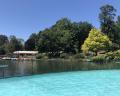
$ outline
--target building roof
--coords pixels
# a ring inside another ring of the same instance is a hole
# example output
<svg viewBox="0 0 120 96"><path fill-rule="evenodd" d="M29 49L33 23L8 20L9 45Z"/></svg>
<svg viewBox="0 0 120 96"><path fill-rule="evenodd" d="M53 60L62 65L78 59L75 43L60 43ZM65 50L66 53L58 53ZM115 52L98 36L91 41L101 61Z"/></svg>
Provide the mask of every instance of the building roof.
<svg viewBox="0 0 120 96"><path fill-rule="evenodd" d="M12 53L14 54L38 54L38 51L16 51L14 52Z"/></svg>

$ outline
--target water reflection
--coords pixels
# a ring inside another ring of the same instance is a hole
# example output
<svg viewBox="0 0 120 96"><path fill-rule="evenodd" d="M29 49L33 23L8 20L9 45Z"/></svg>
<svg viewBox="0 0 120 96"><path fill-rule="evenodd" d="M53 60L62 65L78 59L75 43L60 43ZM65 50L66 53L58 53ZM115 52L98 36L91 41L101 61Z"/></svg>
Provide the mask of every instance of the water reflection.
<svg viewBox="0 0 120 96"><path fill-rule="evenodd" d="M114 62L103 64L95 64L91 62L83 62L80 60L72 60L56 59L53 59L49 60L2 60L0 61L0 65L7 65L9 66L4 68L0 67L0 76L1 78L6 77L20 76L36 74L46 73L55 72L71 71L86 70L90 70L107 69L120 69L120 63L112 63Z"/></svg>

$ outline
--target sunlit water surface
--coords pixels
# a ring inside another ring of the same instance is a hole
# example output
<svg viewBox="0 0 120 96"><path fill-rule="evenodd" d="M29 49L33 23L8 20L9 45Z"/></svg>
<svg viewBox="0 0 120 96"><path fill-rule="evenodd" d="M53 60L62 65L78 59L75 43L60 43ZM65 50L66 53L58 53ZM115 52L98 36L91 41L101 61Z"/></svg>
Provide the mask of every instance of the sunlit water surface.
<svg viewBox="0 0 120 96"><path fill-rule="evenodd" d="M103 70L99 71L81 71L71 72L55 73L45 74L30 76L20 77L16 77L4 79L0 79L0 96L120 96L120 71L118 70Z"/></svg>

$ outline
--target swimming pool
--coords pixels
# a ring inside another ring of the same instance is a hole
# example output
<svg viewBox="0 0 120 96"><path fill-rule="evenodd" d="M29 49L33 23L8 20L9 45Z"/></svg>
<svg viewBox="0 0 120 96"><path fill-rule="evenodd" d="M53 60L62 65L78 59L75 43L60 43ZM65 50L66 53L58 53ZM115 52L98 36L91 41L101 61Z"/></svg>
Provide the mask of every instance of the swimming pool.
<svg viewBox="0 0 120 96"><path fill-rule="evenodd" d="M72 72L54 73L46 74L30 76L21 77L17 77L4 79L0 79L0 96L119 96L120 94L120 71L118 70L102 70L100 71L80 71Z"/></svg>

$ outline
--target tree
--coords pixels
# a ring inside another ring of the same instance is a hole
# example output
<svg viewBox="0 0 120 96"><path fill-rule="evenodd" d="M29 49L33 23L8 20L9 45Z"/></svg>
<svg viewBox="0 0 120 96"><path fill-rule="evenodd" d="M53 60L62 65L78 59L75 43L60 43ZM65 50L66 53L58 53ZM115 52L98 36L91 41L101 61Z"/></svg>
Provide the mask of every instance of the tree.
<svg viewBox="0 0 120 96"><path fill-rule="evenodd" d="M8 37L4 35L0 35L0 46L5 45L3 44L8 43Z"/></svg>
<svg viewBox="0 0 120 96"><path fill-rule="evenodd" d="M67 18L63 18L59 20L58 20L55 25L54 24L51 28L52 31L57 33L59 36L59 43L60 51L62 51L66 53L74 53L75 51L74 43L73 39L73 35L71 31L72 27L72 23L71 20L70 20Z"/></svg>
<svg viewBox="0 0 120 96"><path fill-rule="evenodd" d="M115 36L114 40L116 44L116 46L117 44L119 49L120 47L120 17L119 15L115 24Z"/></svg>
<svg viewBox="0 0 120 96"><path fill-rule="evenodd" d="M4 46L0 46L0 55L5 55L6 53L6 51Z"/></svg>
<svg viewBox="0 0 120 96"><path fill-rule="evenodd" d="M8 43L8 37L4 35L0 35L0 55L2 55L6 54L6 50L7 52L6 47L6 46Z"/></svg>
<svg viewBox="0 0 120 96"><path fill-rule="evenodd" d="M62 18L61 20L57 21L55 25L54 25L50 28L49 29L45 29L44 31L38 33L38 38L39 36L38 44L37 42L39 52L44 52L59 53L61 51L65 52L69 52L73 51L72 46L74 45L70 43L72 43L72 40L71 36L72 38L70 31L71 26L71 22L70 20L66 18Z"/></svg>
<svg viewBox="0 0 120 96"><path fill-rule="evenodd" d="M58 52L60 49L60 41L59 37L60 39L60 34L57 32L55 32L49 29L45 29L41 34L38 41L37 46L38 44L37 48L39 51L40 52L53 52L51 53Z"/></svg>
<svg viewBox="0 0 120 96"><path fill-rule="evenodd" d="M23 45L20 39L19 39L14 36L10 36L10 38L9 43L7 47L8 48L8 52L11 53L15 51L23 50Z"/></svg>
<svg viewBox="0 0 120 96"><path fill-rule="evenodd" d="M75 51L74 47L74 43L72 35L69 30L63 30L61 31L60 32L61 36L59 37L60 39L60 44L59 45L61 50L59 51L63 51L65 53L74 53Z"/></svg>
<svg viewBox="0 0 120 96"><path fill-rule="evenodd" d="M72 26L71 20L70 20L67 18L63 18L59 20L56 22L57 23L52 26L52 30L70 30L71 28L71 24Z"/></svg>
<svg viewBox="0 0 120 96"><path fill-rule="evenodd" d="M36 48L37 36L34 32L25 43L25 50L36 50Z"/></svg>
<svg viewBox="0 0 120 96"><path fill-rule="evenodd" d="M114 42L115 35L114 32L115 32L114 29L114 19L116 15L116 13L115 15L116 9L111 5L107 5L109 4L102 6L100 9L101 13L100 11L99 17L101 25L101 28L102 32L106 34L106 36L107 34L109 38Z"/></svg>
<svg viewBox="0 0 120 96"><path fill-rule="evenodd" d="M84 53L87 53L89 51L95 52L95 55L97 55L97 52L103 50L107 50L112 44L112 43L107 36L98 30L94 28L94 29L91 30L88 37L85 41L83 45L82 44L82 49Z"/></svg>
<svg viewBox="0 0 120 96"><path fill-rule="evenodd" d="M68 31L71 36L71 43L70 41L66 43L72 46L71 47L70 49L69 47L69 52L71 49L71 52L76 53L76 52L80 52L80 48L81 46L84 42L84 41L88 36L89 32L92 28L93 27L90 23L86 22L78 22L80 23L74 22L70 22L72 21L67 18L63 18L63 19L57 21L56 24L52 26L52 30L57 32L58 30L61 31ZM72 44L69 44L70 43Z"/></svg>
<svg viewBox="0 0 120 96"><path fill-rule="evenodd" d="M82 51L80 49L83 44L85 40L88 36L90 31L93 27L90 23L86 22L82 22L76 23L74 22L72 25L71 30L73 39L75 44L74 45L76 48L77 52L78 52Z"/></svg>
<svg viewBox="0 0 120 96"><path fill-rule="evenodd" d="M37 43L36 41L37 50L39 50L39 52L54 53L52 54L56 53L60 53L61 51L67 53L73 53L80 52L80 48L81 46L84 42L84 41L88 36L89 32L92 28L92 25L87 22L82 22L78 23L72 22L68 19L66 18L62 18L62 19L57 21L56 24L55 24L51 27L42 31L40 31L37 35ZM32 48L34 47L29 44ZM29 42L35 41L33 40Z"/></svg>

